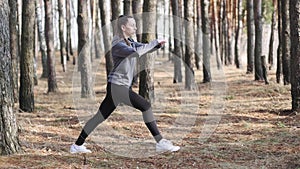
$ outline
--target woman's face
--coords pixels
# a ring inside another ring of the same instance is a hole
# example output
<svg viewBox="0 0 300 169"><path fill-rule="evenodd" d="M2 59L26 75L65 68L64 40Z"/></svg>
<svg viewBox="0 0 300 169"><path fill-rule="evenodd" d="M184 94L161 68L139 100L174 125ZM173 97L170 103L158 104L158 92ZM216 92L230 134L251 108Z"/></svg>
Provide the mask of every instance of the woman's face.
<svg viewBox="0 0 300 169"><path fill-rule="evenodd" d="M136 23L134 18L128 18L128 22L124 25L122 25L122 29L123 33L126 38L130 37L135 34L137 29L136 27Z"/></svg>

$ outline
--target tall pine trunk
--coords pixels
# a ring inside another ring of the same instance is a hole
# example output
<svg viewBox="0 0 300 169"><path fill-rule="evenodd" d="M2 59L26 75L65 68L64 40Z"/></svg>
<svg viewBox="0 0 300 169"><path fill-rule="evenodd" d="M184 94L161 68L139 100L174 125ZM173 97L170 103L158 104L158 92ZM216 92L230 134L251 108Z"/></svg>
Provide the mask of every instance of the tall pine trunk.
<svg viewBox="0 0 300 169"><path fill-rule="evenodd" d="M291 42L291 85L292 105L292 110L298 112L299 114L300 110L300 60L300 31L299 33L300 27L300 1L295 0L291 0L289 1L290 5L290 22Z"/></svg>
<svg viewBox="0 0 300 169"><path fill-rule="evenodd" d="M282 32L282 25L281 8L281 0L277 0L278 4L278 8L277 6L278 12L278 40L279 42L277 50L277 61L276 78L276 82L279 83L280 83L281 79L282 69L282 35L283 37Z"/></svg>
<svg viewBox="0 0 300 169"><path fill-rule="evenodd" d="M173 57L174 65L174 72L173 83L178 83L182 82L182 74L181 70L182 56L181 44L180 39L181 41L180 25L181 21L180 23L181 18L179 14L178 7L178 0L173 0L171 1L173 16L173 22L174 40L174 53Z"/></svg>
<svg viewBox="0 0 300 169"><path fill-rule="evenodd" d="M17 0L11 0L9 1L10 11L9 23L10 37L10 50L12 66L13 92L14 101L17 102L18 100L18 94L19 90L18 85L18 80L19 68L18 70L19 62L19 33L18 35L19 30L17 29L18 25L18 10L16 10L17 8Z"/></svg>
<svg viewBox="0 0 300 169"><path fill-rule="evenodd" d="M290 67L290 58L291 60L290 49L291 46L290 41L290 27L289 22L290 24L289 17L289 0L281 0L281 4L282 20L282 69L284 86L290 84L290 78L291 74Z"/></svg>
<svg viewBox="0 0 300 169"><path fill-rule="evenodd" d="M151 53L147 54L141 58L140 59L141 66L140 79L139 90L139 94L149 101L153 102L155 98L154 93L154 81L153 77L154 71L153 67L154 65L154 56L152 56L156 53ZM147 43L156 38L154 33L156 29L156 0L144 0L143 8L143 12L146 14L143 17L143 31L142 42Z"/></svg>
<svg viewBox="0 0 300 169"><path fill-rule="evenodd" d="M270 71L273 67L274 63L274 56L273 52L274 46L274 35L276 23L276 16L277 0L273 0L273 8L272 15L271 32L269 44L268 60L269 66Z"/></svg>
<svg viewBox="0 0 300 169"><path fill-rule="evenodd" d="M185 88L189 90L190 90L193 88L194 82L194 73L192 64L192 60L194 56L194 31L193 12L194 0L184 0L184 7L185 27L185 72Z"/></svg>
<svg viewBox="0 0 300 169"><path fill-rule="evenodd" d="M92 76L90 50L91 49L88 36L89 25L88 10L87 1L85 0L78 0L78 14L77 18L78 28L78 55L79 65L81 77L81 97L84 98L91 98L93 95L92 80Z"/></svg>
<svg viewBox="0 0 300 169"><path fill-rule="evenodd" d="M35 20L35 2L31 0L23 0L22 3L23 4L22 11L22 25L21 46L20 69L20 81L19 102L19 106L22 111L29 112L33 112L34 110L34 70L33 71L34 63L34 45L35 33L33 29Z"/></svg>
<svg viewBox="0 0 300 169"><path fill-rule="evenodd" d="M210 32L210 28L209 9L209 0L201 0L201 9L202 23L203 41L203 82L205 83L210 82L212 77L211 78L210 64L211 52L210 54L211 49L210 44L210 37L209 39Z"/></svg>
<svg viewBox="0 0 300 169"><path fill-rule="evenodd" d="M1 0L0 3L1 8L0 9L0 16L1 18L0 23L1 27L0 36L1 41L0 54L0 87L1 89L0 96L0 143L1 141L0 148L0 155L7 155L14 154L22 150L19 142L18 131L18 127L16 123L16 117L13 111L14 97L14 92L12 75L13 71L12 66L12 62L10 44L10 25L9 23L13 17L15 18L16 14L12 14L15 16L10 16L9 11L16 6L16 1L10 3L6 0ZM29 2L33 4L23 4L30 8L34 14L34 2ZM16 12L16 9L12 10Z"/></svg>
<svg viewBox="0 0 300 169"><path fill-rule="evenodd" d="M254 36L255 38L254 29L254 15L253 4L253 0L247 0L247 73L253 73L254 69Z"/></svg>
<svg viewBox="0 0 300 169"><path fill-rule="evenodd" d="M255 75L253 76L256 78L254 79L259 81L264 80L263 75L261 60L262 52L262 14L262 1L260 0L254 0L254 7L255 25L255 47L254 51L255 57L254 56L255 68Z"/></svg>
<svg viewBox="0 0 300 169"><path fill-rule="evenodd" d="M55 63L55 62L54 42L53 21L53 13L52 0L44 0L45 12L45 33L47 49L47 53L48 77L48 92L57 92L58 89L57 84L56 78Z"/></svg>
<svg viewBox="0 0 300 169"><path fill-rule="evenodd" d="M101 13L101 21L103 38L105 55L106 67L106 74L108 75L112 69L113 67L113 65L111 53L111 42L112 42L110 26L108 26L110 22L110 13L108 9L107 8L107 1L103 0L101 0L99 3L99 5Z"/></svg>
<svg viewBox="0 0 300 169"><path fill-rule="evenodd" d="M64 1L66 0L58 0L58 4L59 18L59 35L60 49L60 53L61 63L64 73L67 69L67 63L66 48L64 36L64 30L65 24L64 13L65 5Z"/></svg>
<svg viewBox="0 0 300 169"><path fill-rule="evenodd" d="M240 55L240 49L239 47L241 43L242 25L243 27L242 22L242 2L244 1L240 0L237 0L237 12L238 16L237 21L237 25L235 39L235 64L237 68L241 68Z"/></svg>

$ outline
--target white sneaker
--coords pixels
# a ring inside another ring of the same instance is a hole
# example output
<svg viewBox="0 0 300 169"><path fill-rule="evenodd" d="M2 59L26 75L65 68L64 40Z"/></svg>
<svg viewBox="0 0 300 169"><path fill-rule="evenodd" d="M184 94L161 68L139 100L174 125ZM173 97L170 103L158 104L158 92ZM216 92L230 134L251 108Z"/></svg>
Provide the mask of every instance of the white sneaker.
<svg viewBox="0 0 300 169"><path fill-rule="evenodd" d="M70 153L91 153L91 150L87 149L84 145L79 146L75 144L72 144L70 148Z"/></svg>
<svg viewBox="0 0 300 169"><path fill-rule="evenodd" d="M179 150L181 148L178 146L174 146L171 142L171 141L165 139L161 139L157 144L156 142L156 150L157 152L168 151L174 152Z"/></svg>

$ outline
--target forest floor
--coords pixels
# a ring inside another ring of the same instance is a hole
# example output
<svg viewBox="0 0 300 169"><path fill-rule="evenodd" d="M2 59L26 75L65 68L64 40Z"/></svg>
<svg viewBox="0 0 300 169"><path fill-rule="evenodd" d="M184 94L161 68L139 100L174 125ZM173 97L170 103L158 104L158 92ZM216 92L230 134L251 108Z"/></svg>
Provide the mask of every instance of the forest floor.
<svg viewBox="0 0 300 169"><path fill-rule="evenodd" d="M291 101L290 86L275 83L275 69L269 72L269 85L255 81L253 74L245 74L245 68L237 69L233 66L224 67L222 71L212 69L213 82L202 84L202 70L195 70L196 86L190 91L184 90L184 83L174 85L172 80L173 72L173 64L166 58L158 58L155 65L155 95L156 99L153 104L153 108L161 133L175 144L181 146L180 151L173 153L155 153L155 143L143 122L140 112L126 106L119 106L115 112L88 137L86 146L92 150L92 154L69 154L69 147L77 138L82 126L91 115L97 111L98 106L105 94L104 64L96 60L94 86L95 96L91 99L81 99L78 94L80 90L79 74L75 70L73 65L69 65L66 73L62 72L61 66L57 63L57 77L59 92L54 94L47 94L47 79L39 79L39 84L35 88L35 103L36 109L34 113L17 112L17 122L19 126L21 146L24 152L14 155L0 157L0 168L136 168L162 169L169 168L253 168L300 169L300 117L291 112ZM38 72L39 76L41 72L39 68Z"/></svg>

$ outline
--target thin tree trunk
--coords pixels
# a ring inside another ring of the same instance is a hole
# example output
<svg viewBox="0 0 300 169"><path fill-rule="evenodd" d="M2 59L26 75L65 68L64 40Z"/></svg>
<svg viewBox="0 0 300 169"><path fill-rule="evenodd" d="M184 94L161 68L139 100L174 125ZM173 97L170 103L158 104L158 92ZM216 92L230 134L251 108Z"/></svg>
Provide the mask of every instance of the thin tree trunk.
<svg viewBox="0 0 300 169"><path fill-rule="evenodd" d="M42 23L42 14L40 4L43 2L40 0L35 0L36 11L36 16L38 32L39 42L41 54L42 67L42 71L41 78L46 78L48 77L47 56L47 48L46 44L45 37L44 27Z"/></svg>
<svg viewBox="0 0 300 169"><path fill-rule="evenodd" d="M217 65L218 69L221 69L222 67L222 62L220 57L219 44L219 31L218 26L219 28L218 24L219 24L217 17L218 16L217 13L217 8L216 10L217 5L217 1L212 0L211 6L212 4L212 7L213 5L212 10L213 8L212 13L214 20L212 26L213 24L213 28L215 32L213 36L215 44L215 50Z"/></svg>
<svg viewBox="0 0 300 169"><path fill-rule="evenodd" d="M94 40L95 56L97 58L101 58L101 57L103 54L103 46L101 42L102 37L102 33L100 21L99 15L100 13L100 9L98 8L99 6L99 1L97 0L96 1L95 7L97 7L97 9L95 9L96 14L95 15L95 29Z"/></svg>
<svg viewBox="0 0 300 169"><path fill-rule="evenodd" d="M242 29L242 2L244 1L240 0L236 0L238 1L237 11L238 15L237 24L236 33L235 37L236 35L235 44L235 64L237 68L241 68L240 58L239 51L240 51L239 47L241 43L241 39L240 36Z"/></svg>
<svg viewBox="0 0 300 169"><path fill-rule="evenodd" d="M300 1L295 0L291 0L289 1L290 5L290 22L291 42L291 86L292 106L292 110L297 112L298 114L300 111L300 80L299 82L300 76L300 37L300 31L299 33L300 27Z"/></svg>
<svg viewBox="0 0 300 169"><path fill-rule="evenodd" d="M117 0L113 0L115 1L111 1L112 18L112 24L113 30L114 32L113 33L115 34L115 26L117 25L115 25L117 22L118 17L121 15L121 8L120 10L121 2L123 1Z"/></svg>
<svg viewBox="0 0 300 169"><path fill-rule="evenodd" d="M57 92L58 90L56 78L55 65L55 58L54 45L53 40L54 42L53 23L53 15L52 0L44 0L45 12L45 33L47 48L47 56L48 74L48 93L51 92Z"/></svg>
<svg viewBox="0 0 300 169"><path fill-rule="evenodd" d="M34 110L34 78L33 80L34 74L33 68L34 54L34 32L32 28L34 27L35 18L34 13L35 15L35 2L30 0L23 0L22 15L22 27L21 46L20 69L20 85L19 102L19 106L22 111L29 112L33 112Z"/></svg>
<svg viewBox="0 0 300 169"><path fill-rule="evenodd" d="M110 13L108 9L106 8L107 4L106 6L107 1L101 0L103 1L100 1L99 5L101 13L101 18L102 30L104 46L105 55L106 65L106 73L108 77L108 73L109 74L113 67L112 59L111 54L111 42L112 40L111 35L111 31L109 26L107 26L110 22Z"/></svg>
<svg viewBox="0 0 300 169"><path fill-rule="evenodd" d="M200 52L202 51L202 42L201 44L202 38L201 21L201 0L196 0L196 7L197 15L196 19L197 17L196 25L197 31L195 43L195 64L198 71L200 69L201 55L204 52Z"/></svg>
<svg viewBox="0 0 300 169"><path fill-rule="evenodd" d="M290 57L291 59L290 50L290 45L291 47L290 41L290 37L289 12L289 0L281 0L282 24L282 63L283 79L284 85L286 85L290 84L290 78L291 74L290 67Z"/></svg>
<svg viewBox="0 0 300 169"><path fill-rule="evenodd" d="M142 14L142 0L133 0L132 3L132 12L134 16L133 17L135 18L137 29L136 34L136 38L138 42L141 42L142 40L142 31L143 27ZM133 81L133 85L137 86L138 85L139 73L138 73L134 76ZM137 58L137 62L136 67L137 72L140 72L140 68L138 62L139 64L139 58Z"/></svg>
<svg viewBox="0 0 300 169"><path fill-rule="evenodd" d="M201 0L201 9L202 23L203 41L203 82L205 83L210 82L212 77L211 78L210 65L210 50L210 45L209 41L210 29L209 9L209 5L210 5L208 0Z"/></svg>
<svg viewBox="0 0 300 169"><path fill-rule="evenodd" d="M17 0L11 0L9 1L10 11L9 21L10 39L10 50L12 66L12 76L13 90L13 94L14 102L17 102L18 100L18 94L19 90L18 85L18 80L19 68L18 70L19 62L19 36L17 28L18 24L18 20L17 16L18 16L17 4Z"/></svg>
<svg viewBox="0 0 300 169"><path fill-rule="evenodd" d="M254 69L254 35L254 17L253 4L253 0L247 0L247 72L248 74L253 73Z"/></svg>
<svg viewBox="0 0 300 169"><path fill-rule="evenodd" d="M255 59L254 57L255 65L255 80L262 81L260 80L264 80L263 75L261 63L262 49L262 16L261 11L262 13L262 8L261 4L262 4L261 0L254 0L254 7L255 25Z"/></svg>
<svg viewBox="0 0 300 169"><path fill-rule="evenodd" d="M66 0L66 18L67 30L66 47L67 60L69 61L71 56L73 58L72 62L74 66L76 63L76 59L74 55L73 54L72 44L71 33L71 14L70 5L72 1L73 0Z"/></svg>
<svg viewBox="0 0 300 169"><path fill-rule="evenodd" d="M154 92L154 81L153 76L154 72L153 68L154 64L154 59L153 55L156 53L149 53L151 54L147 54L141 58L140 59L141 66L140 79L139 90L139 94L152 103L155 99ZM142 42L149 42L154 39L155 39L155 34L152 32L155 32L156 28L156 0L144 0L143 8L143 12L146 12L143 19L143 26L144 24L143 31Z"/></svg>
<svg viewBox="0 0 300 169"><path fill-rule="evenodd" d="M276 78L276 82L279 83L280 83L281 79L282 67L282 35L283 37L282 32L282 25L281 8L281 0L276 1L278 2L278 8L277 6L278 12L278 40L279 42L277 50L277 63Z"/></svg>
<svg viewBox="0 0 300 169"><path fill-rule="evenodd" d="M277 5L276 0L273 0L273 8L274 6L273 10L272 15L271 32L269 44L269 50L268 57L269 69L270 71L273 67L274 63L273 48L274 50L274 35L276 23L276 11Z"/></svg>
<svg viewBox="0 0 300 169"><path fill-rule="evenodd" d="M194 84L194 73L192 63L192 59L194 56L194 31L193 12L193 8L194 0L184 0L184 14L186 22L185 23L185 44L186 48L185 57L185 88L189 90L190 90L193 88Z"/></svg>
<svg viewBox="0 0 300 169"><path fill-rule="evenodd" d="M124 6L124 15L132 15L132 9L131 0L123 0Z"/></svg>
<svg viewBox="0 0 300 169"><path fill-rule="evenodd" d="M0 54L0 89L1 89L0 96L0 137L1 141L0 148L0 155L9 155L17 153L21 151L21 147L19 141L18 131L18 127L16 123L16 117L13 111L14 99L14 94L13 73L11 53L12 53L10 45L11 44L10 31L11 26L16 24L16 13L10 13L10 9L16 12L16 1L12 1L2 0L0 3L0 15L1 19L0 22L1 28L0 37L1 41ZM24 6L32 7L28 9L34 11L34 3L29 5L25 3ZM14 45L17 45L19 43L15 43L16 35L13 35L14 41ZM13 50L17 50L15 46Z"/></svg>
<svg viewBox="0 0 300 169"><path fill-rule="evenodd" d="M180 25L181 21L180 23L181 18L179 14L178 7L178 0L172 0L171 4L172 6L173 18L173 22L174 40L174 53L173 57L174 65L174 74L173 83L178 83L182 82L182 74L181 69L182 57L182 53L180 39L181 41Z"/></svg>
<svg viewBox="0 0 300 169"><path fill-rule="evenodd" d="M64 0L58 0L58 4L59 18L59 32L60 48L61 62L63 70L64 73L67 69L67 64L66 47L64 37L64 29L65 25L64 12L65 7L64 6L65 3Z"/></svg>
<svg viewBox="0 0 300 169"><path fill-rule="evenodd" d="M78 14L77 18L78 28L78 60L80 64L79 66L80 70L81 78L81 97L84 98L90 98L93 96L92 79L91 60L90 53L90 49L91 49L88 37L89 24L88 11L87 1L85 0L78 0Z"/></svg>

